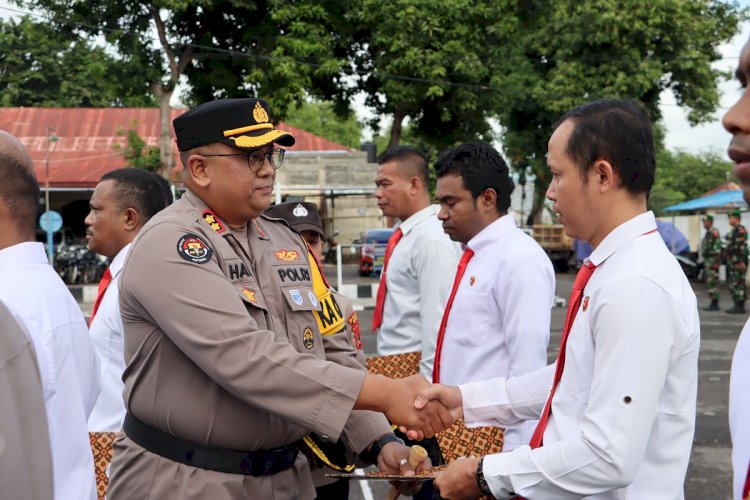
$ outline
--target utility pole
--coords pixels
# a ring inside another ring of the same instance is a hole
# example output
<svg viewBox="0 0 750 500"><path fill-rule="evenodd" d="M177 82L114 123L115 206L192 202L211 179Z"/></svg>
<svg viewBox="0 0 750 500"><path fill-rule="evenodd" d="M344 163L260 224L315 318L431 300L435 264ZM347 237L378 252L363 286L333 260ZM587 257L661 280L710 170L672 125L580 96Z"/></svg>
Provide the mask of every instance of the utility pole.
<svg viewBox="0 0 750 500"><path fill-rule="evenodd" d="M45 165L45 211L47 222L47 254L50 265L54 265L54 255L53 236L49 198L49 156L51 144L52 142L56 142L59 138L54 135L54 127L47 126L47 145Z"/></svg>

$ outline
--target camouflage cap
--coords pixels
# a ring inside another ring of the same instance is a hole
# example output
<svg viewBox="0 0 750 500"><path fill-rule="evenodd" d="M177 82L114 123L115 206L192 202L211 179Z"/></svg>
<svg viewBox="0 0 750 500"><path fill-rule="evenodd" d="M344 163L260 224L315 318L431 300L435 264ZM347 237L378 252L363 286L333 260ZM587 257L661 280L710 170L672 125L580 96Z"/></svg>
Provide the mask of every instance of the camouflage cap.
<svg viewBox="0 0 750 500"><path fill-rule="evenodd" d="M266 216L285 220L291 228L299 232L307 230L315 232L319 234L324 238L323 226L318 208L314 203L306 202L288 202L272 206L264 212Z"/></svg>
<svg viewBox="0 0 750 500"><path fill-rule="evenodd" d="M273 143L288 147L294 145L295 139L290 133L275 128L271 120L267 103L261 99L249 98L236 98L232 99L220 99L205 103L191 109L173 120L176 139L179 151L186 151L201 146L218 142L243 150L251 150Z"/></svg>
<svg viewBox="0 0 750 500"><path fill-rule="evenodd" d="M714 216L710 214L705 214L703 218L705 220L712 222L714 221Z"/></svg>
<svg viewBox="0 0 750 500"><path fill-rule="evenodd" d="M737 209L730 211L728 215L730 216L734 216L740 218L742 217L742 212L738 209Z"/></svg>

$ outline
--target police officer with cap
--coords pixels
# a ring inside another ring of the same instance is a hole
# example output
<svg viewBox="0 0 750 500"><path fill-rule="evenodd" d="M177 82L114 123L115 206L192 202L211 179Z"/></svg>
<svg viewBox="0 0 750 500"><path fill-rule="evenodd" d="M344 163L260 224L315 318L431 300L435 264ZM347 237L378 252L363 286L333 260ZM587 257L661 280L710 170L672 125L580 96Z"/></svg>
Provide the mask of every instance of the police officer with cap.
<svg viewBox="0 0 750 500"><path fill-rule="evenodd" d="M450 423L449 413L436 401L424 414L414 409L415 394L428 383L421 377L395 380L326 361L320 318L321 297L303 240L283 223L261 216L270 203L276 171L282 164L285 151L274 145L292 146L295 138L272 124L267 104L260 99L220 99L194 108L173 121L187 190L181 199L149 220L135 240L121 272L120 300L125 346L124 398L127 411L122 433L115 442L108 496L111 500L156 498L177 499L313 498L315 494L306 457L299 452L301 441L311 430L327 441L336 441L357 418L353 409L385 411L389 420L432 435ZM407 460L409 450L388 432L370 444L348 442L388 472L414 473ZM300 279L289 280L290 271Z"/></svg>

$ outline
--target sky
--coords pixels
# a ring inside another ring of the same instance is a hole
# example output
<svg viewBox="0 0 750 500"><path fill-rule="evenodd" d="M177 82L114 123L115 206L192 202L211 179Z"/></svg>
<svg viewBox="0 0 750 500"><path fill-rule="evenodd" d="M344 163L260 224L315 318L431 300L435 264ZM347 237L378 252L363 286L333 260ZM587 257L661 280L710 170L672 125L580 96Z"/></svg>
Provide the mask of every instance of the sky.
<svg viewBox="0 0 750 500"><path fill-rule="evenodd" d="M699 153L712 150L721 152L726 151L731 136L721 126L721 117L726 111L738 98L740 94L739 84L733 78L720 83L719 87L721 95L720 106L714 114L714 120L696 127L691 127L687 119L687 112L678 106L671 91L665 91L661 96L661 107L663 119L666 129L666 135L665 139L667 148L673 150L679 149L692 153ZM716 68L733 73L736 67L741 49L750 36L750 21L743 23L740 33L734 37L731 41L720 48L722 59L713 64ZM0 19L18 15L12 11L18 9L6 0L0 0ZM364 98L361 96L352 103L359 119L363 119L369 115L362 105ZM750 0L740 0L740 4L746 7L750 7Z"/></svg>

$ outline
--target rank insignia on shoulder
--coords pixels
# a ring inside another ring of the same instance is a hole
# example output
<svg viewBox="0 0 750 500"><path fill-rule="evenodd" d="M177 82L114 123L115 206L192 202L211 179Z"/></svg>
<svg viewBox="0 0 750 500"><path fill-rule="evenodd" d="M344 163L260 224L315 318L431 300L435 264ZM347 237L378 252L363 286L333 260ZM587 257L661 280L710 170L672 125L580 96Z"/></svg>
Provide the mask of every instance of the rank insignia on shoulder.
<svg viewBox="0 0 750 500"><path fill-rule="evenodd" d="M184 235L178 240L177 247L177 252L184 260L198 264L204 264L211 260L213 251L203 239L195 234L189 233Z"/></svg>
<svg viewBox="0 0 750 500"><path fill-rule="evenodd" d="M302 305L303 301L303 299L301 293L297 290L289 290L289 293L293 301L298 305Z"/></svg>
<svg viewBox="0 0 750 500"><path fill-rule="evenodd" d="M585 312L587 309L589 304L590 298L591 297L587 296L585 298L584 296L582 310Z"/></svg>
<svg viewBox="0 0 750 500"><path fill-rule="evenodd" d="M242 293L249 301L254 303L256 302L255 293L254 291L251 291L245 288L243 288Z"/></svg>
<svg viewBox="0 0 750 500"><path fill-rule="evenodd" d="M293 250L280 249L275 252L276 257L280 260L284 262L291 262L299 258L299 254L297 251Z"/></svg>
<svg viewBox="0 0 750 500"><path fill-rule="evenodd" d="M353 312L347 320L351 327L353 334L353 338L356 349L362 350L363 346L361 340L361 335L357 312Z"/></svg>
<svg viewBox="0 0 750 500"><path fill-rule="evenodd" d="M306 349L309 350L313 349L314 345L314 334L311 328L307 327L303 333L303 344Z"/></svg>
<svg viewBox="0 0 750 500"><path fill-rule="evenodd" d="M213 230L220 234L225 232L225 228L222 223L211 210L205 210L202 214L202 218L206 221Z"/></svg>

